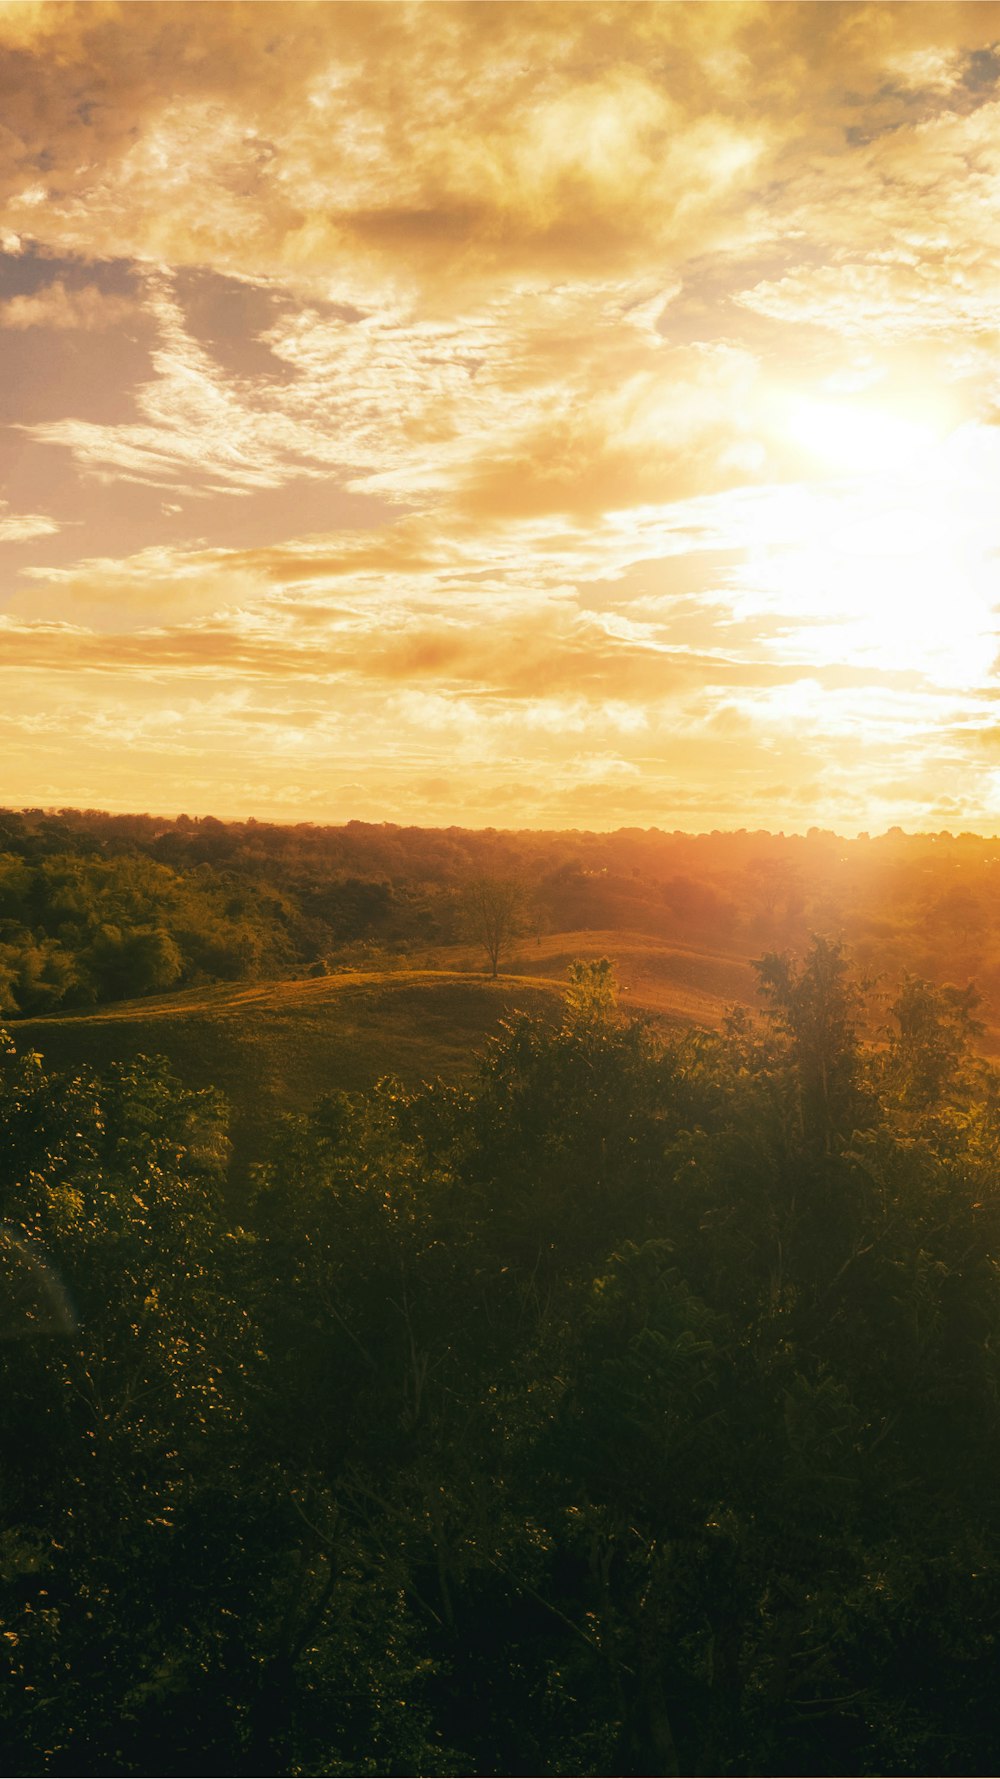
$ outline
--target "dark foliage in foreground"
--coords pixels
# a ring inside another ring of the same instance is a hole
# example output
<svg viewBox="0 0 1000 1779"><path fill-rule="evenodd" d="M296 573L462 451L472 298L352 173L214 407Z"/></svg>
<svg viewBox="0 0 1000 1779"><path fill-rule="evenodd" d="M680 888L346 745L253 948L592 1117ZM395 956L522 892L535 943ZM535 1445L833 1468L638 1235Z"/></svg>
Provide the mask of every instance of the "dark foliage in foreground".
<svg viewBox="0 0 1000 1779"><path fill-rule="evenodd" d="M863 1054L854 1036L858 1007L838 948L818 942L802 966L765 960L770 1022L668 1043L614 1016L602 966L577 966L561 1029L515 1018L490 1047L475 1090L377 1088L363 1096L330 1095L309 1119L282 1128L240 1229L222 1213L223 1113L213 1094L188 1095L155 1062L99 1078L49 1078L35 1057L4 1053L0 1104L4 1173L0 1630L0 1733L6 1770L27 1774L644 1773L993 1774L1000 1764L995 1661L1000 1627L1000 1276L1000 1126L994 1078L969 1056L970 998L906 982L887 1046Z"/></svg>

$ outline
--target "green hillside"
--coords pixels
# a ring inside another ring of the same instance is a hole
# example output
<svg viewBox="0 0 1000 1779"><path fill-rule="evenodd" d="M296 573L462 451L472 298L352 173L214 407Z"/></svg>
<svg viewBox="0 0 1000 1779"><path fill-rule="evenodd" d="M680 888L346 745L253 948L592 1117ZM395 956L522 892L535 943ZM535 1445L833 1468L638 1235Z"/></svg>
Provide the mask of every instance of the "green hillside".
<svg viewBox="0 0 1000 1779"><path fill-rule="evenodd" d="M52 1067L71 1068L85 1062L97 1067L143 1054L165 1054L185 1086L220 1086L233 1106L233 1138L237 1168L259 1155L266 1130L282 1112L305 1110L325 1091L362 1089L386 1073L398 1074L409 1086L439 1076L459 1080L501 1015L515 1004L540 1012L553 1005L553 993L533 984L493 983L445 972L409 973L387 976L355 974L312 981L283 981L199 991L121 1004L94 1014L17 1022L19 1040L38 1049Z"/></svg>
<svg viewBox="0 0 1000 1779"><path fill-rule="evenodd" d="M417 964L449 962L453 968L424 967L214 986L119 1003L96 1012L17 1021L19 1041L38 1049L50 1066L70 1069L86 1062L98 1067L141 1054L164 1054L186 1086L218 1085L227 1095L234 1110L233 1135L238 1168L259 1153L266 1129L282 1112L306 1110L323 1092L366 1088L382 1074L396 1074L409 1086L438 1077L455 1081L471 1075L475 1057L504 1014L514 1008L557 1016L569 963L574 957L612 955L619 966L623 1007L684 1023L716 1024L731 1003L753 998L753 973L746 960L669 946L643 936L608 933L555 934L525 944L496 982L483 975L472 948L453 948Z"/></svg>

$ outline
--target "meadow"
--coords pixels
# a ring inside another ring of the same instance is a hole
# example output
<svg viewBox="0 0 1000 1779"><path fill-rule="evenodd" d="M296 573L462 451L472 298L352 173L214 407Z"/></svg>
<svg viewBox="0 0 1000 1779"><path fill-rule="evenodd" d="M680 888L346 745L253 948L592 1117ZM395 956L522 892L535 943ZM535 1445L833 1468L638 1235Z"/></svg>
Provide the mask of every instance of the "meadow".
<svg viewBox="0 0 1000 1779"><path fill-rule="evenodd" d="M209 1082L222 1089L232 1109L233 1166L239 1174L262 1153L268 1132L283 1112L307 1112L323 1092L366 1089L383 1075L396 1076L409 1088L426 1081L468 1082L486 1040L514 1008L558 1020L571 960L613 955L623 983L621 1005L661 1023L720 1025L729 1005L757 998L753 973L747 961L695 948L682 949L638 935L585 932L553 935L514 950L502 975L495 981L484 975L475 949L462 944L434 957L438 966L447 959L452 968L400 966L378 971L345 969L333 975L202 987L112 1004L90 1013L18 1021L18 1039L38 1050L50 1066L65 1069L133 1061L142 1054L166 1056L179 1080L192 1089Z"/></svg>

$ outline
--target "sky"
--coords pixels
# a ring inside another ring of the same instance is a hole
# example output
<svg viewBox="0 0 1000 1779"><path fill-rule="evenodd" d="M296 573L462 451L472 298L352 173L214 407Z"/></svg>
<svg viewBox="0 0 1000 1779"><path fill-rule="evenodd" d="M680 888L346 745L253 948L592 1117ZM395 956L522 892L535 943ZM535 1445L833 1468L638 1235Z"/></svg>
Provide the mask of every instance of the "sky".
<svg viewBox="0 0 1000 1779"><path fill-rule="evenodd" d="M660 3L170 4L0 0L0 803L317 822L360 820L474 827L1000 831L1000 6L995 4Z"/></svg>

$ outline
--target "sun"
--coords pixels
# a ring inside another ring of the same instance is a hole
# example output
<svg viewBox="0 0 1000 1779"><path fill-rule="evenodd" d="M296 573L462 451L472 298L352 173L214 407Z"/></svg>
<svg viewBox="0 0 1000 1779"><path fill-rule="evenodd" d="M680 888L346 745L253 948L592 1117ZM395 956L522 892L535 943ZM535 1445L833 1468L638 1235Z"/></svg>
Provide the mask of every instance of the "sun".
<svg viewBox="0 0 1000 1779"><path fill-rule="evenodd" d="M732 579L744 586L743 610L748 619L754 610L784 624L771 646L782 657L917 678L925 686L976 688L990 682L997 654L997 582L992 514L998 455L992 429L969 421L956 426L944 407L905 405L789 395L781 412L785 441L795 443L797 480L763 492L749 533L746 561Z"/></svg>
<svg viewBox="0 0 1000 1779"><path fill-rule="evenodd" d="M824 398L793 396L786 401L781 430L790 443L814 461L815 465L840 474L868 476L913 471L932 456L947 429L946 417L899 410L871 400Z"/></svg>

